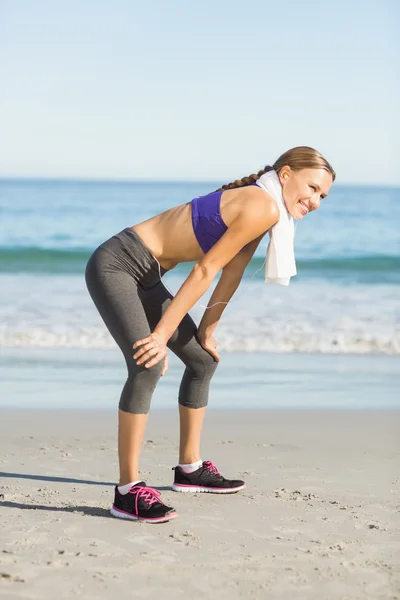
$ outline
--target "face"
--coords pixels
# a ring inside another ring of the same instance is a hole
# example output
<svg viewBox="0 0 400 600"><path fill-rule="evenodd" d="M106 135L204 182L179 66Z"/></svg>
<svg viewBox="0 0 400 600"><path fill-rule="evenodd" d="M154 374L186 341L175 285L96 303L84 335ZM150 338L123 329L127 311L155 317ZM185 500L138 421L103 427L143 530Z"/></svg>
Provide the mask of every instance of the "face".
<svg viewBox="0 0 400 600"><path fill-rule="evenodd" d="M332 175L324 169L303 169L299 171L293 171L289 166L285 166L280 170L279 177L287 210L294 219L299 220L303 219L308 213L318 209L322 200L326 197L333 183Z"/></svg>

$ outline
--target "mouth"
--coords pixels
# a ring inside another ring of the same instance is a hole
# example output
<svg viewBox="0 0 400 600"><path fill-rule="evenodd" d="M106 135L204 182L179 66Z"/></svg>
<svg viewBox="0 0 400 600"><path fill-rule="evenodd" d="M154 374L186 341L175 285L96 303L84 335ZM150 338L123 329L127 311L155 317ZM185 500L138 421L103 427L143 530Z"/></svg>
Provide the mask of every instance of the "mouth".
<svg viewBox="0 0 400 600"><path fill-rule="evenodd" d="M309 208L307 206L304 202L300 200L298 203L299 203L300 207L300 209L303 215L305 215L309 212Z"/></svg>

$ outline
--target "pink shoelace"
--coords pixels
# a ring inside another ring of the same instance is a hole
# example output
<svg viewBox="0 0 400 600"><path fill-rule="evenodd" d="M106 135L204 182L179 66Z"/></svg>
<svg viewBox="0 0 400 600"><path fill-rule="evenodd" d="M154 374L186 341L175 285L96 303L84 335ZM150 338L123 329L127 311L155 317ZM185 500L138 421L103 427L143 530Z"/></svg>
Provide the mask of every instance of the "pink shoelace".
<svg viewBox="0 0 400 600"><path fill-rule="evenodd" d="M212 473L213 473L222 477L221 473L220 473L215 465L210 461L205 461L204 464L205 471L206 470Z"/></svg>
<svg viewBox="0 0 400 600"><path fill-rule="evenodd" d="M161 492L153 488L145 486L132 486L128 493L131 494L136 495L135 502L135 510L138 515L138 502L139 498L143 498L147 502L149 506L157 502L159 502L163 504L161 500Z"/></svg>

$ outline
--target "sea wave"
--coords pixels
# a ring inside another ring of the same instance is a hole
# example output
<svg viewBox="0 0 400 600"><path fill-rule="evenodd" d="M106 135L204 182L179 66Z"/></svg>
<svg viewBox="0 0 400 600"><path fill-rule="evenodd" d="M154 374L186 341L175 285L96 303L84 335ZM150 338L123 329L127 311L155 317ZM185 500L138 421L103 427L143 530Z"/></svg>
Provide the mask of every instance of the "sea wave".
<svg viewBox="0 0 400 600"><path fill-rule="evenodd" d="M383 283L400 284L400 256L377 254L373 255L301 258L297 260L297 271L304 276L343 280L349 279L364 283ZM53 248L31 247L0 247L0 273L20 273L70 275L83 273L87 262L93 249L83 248ZM250 262L245 273L245 280L254 277L261 280L264 257L256 256ZM174 273L185 275L189 273L193 263L184 263L174 268Z"/></svg>
<svg viewBox="0 0 400 600"><path fill-rule="evenodd" d="M281 353L356 354L367 354L400 355L400 331L394 331L390 334L364 333L352 331L329 331L323 330L311 332L298 332L293 334L262 331L257 334L247 335L242 335L222 327L218 335L218 350L222 353L240 352L253 353L258 352ZM90 329L83 329L66 328L62 330L53 330L38 327L30 329L19 329L15 330L4 328L0 331L0 346L7 347L83 348L92 349L115 348L115 343L106 330L94 328Z"/></svg>

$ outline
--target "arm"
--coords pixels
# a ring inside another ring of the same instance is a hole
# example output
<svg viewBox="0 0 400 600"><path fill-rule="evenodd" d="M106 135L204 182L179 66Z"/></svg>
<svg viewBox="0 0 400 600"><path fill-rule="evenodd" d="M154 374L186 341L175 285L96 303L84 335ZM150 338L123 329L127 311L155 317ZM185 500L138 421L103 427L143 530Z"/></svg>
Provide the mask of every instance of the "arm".
<svg viewBox="0 0 400 600"><path fill-rule="evenodd" d="M259 194L252 191L243 193L242 208L225 233L218 241L194 266L189 276L178 291L151 335L147 338L138 341L133 345L134 349L142 347L133 355L139 365L152 357L144 366L151 367L161 360L166 354L166 344L183 318L206 291L219 271L228 265L244 246L266 233L278 220L280 215L278 206L272 196L263 192Z"/></svg>
<svg viewBox="0 0 400 600"><path fill-rule="evenodd" d="M264 193L262 195L254 194L249 194L244 198L242 210L221 238L194 266L189 276L179 290L161 319L155 328L154 333L158 334L166 343L176 329L183 318L210 286L213 280L220 270L224 268L239 252L242 248L260 236L265 234L268 229L276 223L279 218L279 209L274 199Z"/></svg>
<svg viewBox="0 0 400 600"><path fill-rule="evenodd" d="M240 252L223 268L221 276L208 304L211 308L206 309L198 327L199 337L209 337L215 329L227 304L239 286L245 270L264 235L263 233L250 243Z"/></svg>

